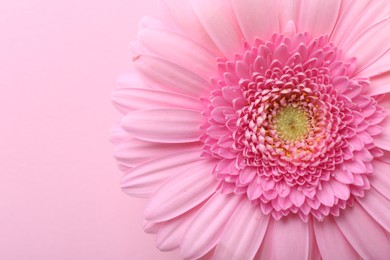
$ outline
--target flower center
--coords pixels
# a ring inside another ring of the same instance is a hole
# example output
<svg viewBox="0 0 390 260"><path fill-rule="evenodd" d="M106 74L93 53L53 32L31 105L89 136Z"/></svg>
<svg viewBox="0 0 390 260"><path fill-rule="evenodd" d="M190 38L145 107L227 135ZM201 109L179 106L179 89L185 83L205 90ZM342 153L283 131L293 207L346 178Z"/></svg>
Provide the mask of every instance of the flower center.
<svg viewBox="0 0 390 260"><path fill-rule="evenodd" d="M277 113L275 119L275 128L279 136L283 139L287 141L295 141L303 139L310 131L310 122L306 113L301 107L286 106L280 109Z"/></svg>

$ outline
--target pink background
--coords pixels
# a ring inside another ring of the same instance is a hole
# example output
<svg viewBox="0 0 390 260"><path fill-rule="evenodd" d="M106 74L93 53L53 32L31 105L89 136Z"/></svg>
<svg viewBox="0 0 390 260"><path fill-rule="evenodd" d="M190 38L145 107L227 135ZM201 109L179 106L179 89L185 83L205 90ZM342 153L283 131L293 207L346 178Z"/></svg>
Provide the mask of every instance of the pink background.
<svg viewBox="0 0 390 260"><path fill-rule="evenodd" d="M130 66L129 43L136 36L137 24L141 16L152 12L156 0L19 0L15 1L0 1L0 146L0 260L63 260L178 259L178 253L161 253L154 247L154 236L145 234L141 228L143 201L126 196L119 189L120 174L112 157L112 146L108 140L109 129L120 117L109 102L109 94L115 87L115 78Z"/></svg>

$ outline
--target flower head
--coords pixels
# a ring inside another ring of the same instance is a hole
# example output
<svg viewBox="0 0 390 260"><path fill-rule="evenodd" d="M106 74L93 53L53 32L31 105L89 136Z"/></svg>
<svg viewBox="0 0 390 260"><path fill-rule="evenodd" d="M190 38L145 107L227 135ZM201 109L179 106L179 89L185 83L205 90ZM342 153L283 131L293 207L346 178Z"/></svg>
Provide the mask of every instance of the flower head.
<svg viewBox="0 0 390 260"><path fill-rule="evenodd" d="M390 59L388 42L390 38L390 5L385 1L332 1L195 0L162 1L162 18L144 18L138 39L133 45L135 72L121 81L125 85L113 94L114 103L126 115L112 137L117 149L115 155L125 173L122 186L125 192L132 195L150 198L145 214L145 231L157 234L157 246L162 250L171 250L180 247L183 258L197 258L207 254L218 259L277 259L296 258L353 259L361 257L367 259L385 259L390 253L390 177L387 173L390 147L387 96L390 91Z"/></svg>

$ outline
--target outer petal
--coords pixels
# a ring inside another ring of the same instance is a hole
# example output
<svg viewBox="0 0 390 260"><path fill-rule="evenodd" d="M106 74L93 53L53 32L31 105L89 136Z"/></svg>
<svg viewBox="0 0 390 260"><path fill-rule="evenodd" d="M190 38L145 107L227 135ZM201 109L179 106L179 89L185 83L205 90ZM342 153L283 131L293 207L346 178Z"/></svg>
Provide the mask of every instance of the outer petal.
<svg viewBox="0 0 390 260"><path fill-rule="evenodd" d="M222 237L216 248L215 259L238 259L236 260L245 259L253 259L259 249L268 226L269 219L269 215L264 215L257 206L253 206L249 200L245 200L240 205L230 220Z"/></svg>
<svg viewBox="0 0 390 260"><path fill-rule="evenodd" d="M200 101L194 98L179 94L175 93L162 91L152 90L137 88L123 88L115 91L111 94L111 98L114 104L118 109L124 113L127 113L136 110L141 110L157 108L179 108L192 109L201 111L203 107Z"/></svg>
<svg viewBox="0 0 390 260"><path fill-rule="evenodd" d="M138 36L141 44L151 52L170 62L177 64L206 78L213 76L217 72L217 68L215 60L216 59L215 55L211 53L207 50L189 39L174 33L167 31L155 29L144 29L139 32Z"/></svg>
<svg viewBox="0 0 390 260"><path fill-rule="evenodd" d="M298 216L290 216L285 218L284 218L279 221L275 221L274 225L273 248L274 252L274 256L276 260L282 260L286 259L299 260L309 259L310 242L309 237L309 227L308 223L303 222Z"/></svg>
<svg viewBox="0 0 390 260"><path fill-rule="evenodd" d="M272 36L273 33L279 32L278 5L278 1L260 0L232 0L233 8L242 31L247 41L253 42L255 38L268 39Z"/></svg>
<svg viewBox="0 0 390 260"><path fill-rule="evenodd" d="M390 201L378 192L373 188L366 192L364 198L357 198L357 199L364 209L388 232L390 232Z"/></svg>
<svg viewBox="0 0 390 260"><path fill-rule="evenodd" d="M219 241L224 231L225 227L232 215L237 209L238 205L242 202L244 196L238 196L233 194L229 195L224 195L220 193L216 193L205 205L191 223L183 240L181 248L181 255L187 259L195 259L204 255L214 247Z"/></svg>
<svg viewBox="0 0 390 260"><path fill-rule="evenodd" d="M125 139L121 142L115 145L114 150L114 156L118 161L119 163L128 167L134 167L158 157L161 157L161 155L168 155L174 153L183 152L196 149L201 150L202 143L188 143L172 144L168 145L160 143L153 143L140 140L132 137L127 134L127 139ZM136 153L133 151L137 151Z"/></svg>
<svg viewBox="0 0 390 260"><path fill-rule="evenodd" d="M198 43L212 52L216 54L216 56L221 56L221 55L218 49L209 37L203 27L200 23L192 8L190 1L176 0L162 0L161 2L165 16L163 17L170 21L173 25L181 34L185 35L189 38L194 40Z"/></svg>
<svg viewBox="0 0 390 260"><path fill-rule="evenodd" d="M147 141L166 143L178 143L195 142L199 140L200 133L200 126L203 119L199 111L179 109L155 109L151 110L143 110L131 112L125 116L121 123L122 127L131 134L137 138Z"/></svg>
<svg viewBox="0 0 390 260"><path fill-rule="evenodd" d="M186 212L202 202L212 195L216 190L218 183L212 174L212 170L216 164L212 161L208 161L204 160L199 164L186 169L178 175L170 179L154 192L150 198L144 213L145 219L155 222L160 222L168 220Z"/></svg>
<svg viewBox="0 0 390 260"><path fill-rule="evenodd" d="M171 177L177 175L185 169L197 163L201 160L203 160L200 156L201 150L192 150L173 154L154 160L136 167L125 174L122 180L121 186L125 193L135 196L146 197L156 190L157 187Z"/></svg>
<svg viewBox="0 0 390 260"><path fill-rule="evenodd" d="M379 160L373 160L372 163L374 169L374 173L372 177L370 179L370 184L378 191L383 195L389 200L390 200L390 174L389 170L390 164L388 164Z"/></svg>
<svg viewBox="0 0 390 260"><path fill-rule="evenodd" d="M335 221L338 226L351 245L362 258L367 259L387 259L390 254L390 243L385 232L379 224L375 222L359 204L355 203L352 207L345 211L339 217L335 218Z"/></svg>
<svg viewBox="0 0 390 260"><path fill-rule="evenodd" d="M199 20L211 38L224 55L230 59L234 57L234 53L240 52L243 39L242 35L231 6L230 1L210 0L191 0L191 3Z"/></svg>
<svg viewBox="0 0 390 260"><path fill-rule="evenodd" d="M373 137L375 145L380 148L385 150L390 151L390 118L386 117L384 121L380 124L383 128L383 132L380 134Z"/></svg>
<svg viewBox="0 0 390 260"><path fill-rule="evenodd" d="M134 65L145 79L157 88L161 90L167 90L191 96L192 97L197 98L208 93L210 88L209 81L195 73L184 68L178 65L160 58L143 55L134 61Z"/></svg>
<svg viewBox="0 0 390 260"><path fill-rule="evenodd" d="M346 57L357 57L357 72L367 67L385 53L386 53L389 48L388 43L390 40L390 34L388 33L390 29L390 19L386 18L381 21L371 26L352 42L350 46L346 46L345 49L344 48ZM371 48L367 48L368 45Z"/></svg>
<svg viewBox="0 0 390 260"><path fill-rule="evenodd" d="M316 238L321 255L324 260L331 260L335 259L352 260L359 259L359 256L356 252L351 246L337 226L332 217L326 217L323 222L313 221L314 229L316 236Z"/></svg>
<svg viewBox="0 0 390 260"><path fill-rule="evenodd" d="M308 31L312 37L314 37L325 34L329 34L332 32L339 14L341 4L341 0L314 1L307 0L302 3L301 7L302 9L300 17L299 22L298 30L302 32Z"/></svg>

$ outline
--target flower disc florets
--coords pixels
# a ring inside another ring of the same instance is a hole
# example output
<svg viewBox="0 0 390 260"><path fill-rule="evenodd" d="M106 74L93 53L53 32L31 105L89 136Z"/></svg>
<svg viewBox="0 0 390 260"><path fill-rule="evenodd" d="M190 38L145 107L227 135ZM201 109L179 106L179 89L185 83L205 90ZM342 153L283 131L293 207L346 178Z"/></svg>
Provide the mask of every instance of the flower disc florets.
<svg viewBox="0 0 390 260"><path fill-rule="evenodd" d="M220 78L213 80L213 87L207 108L204 113L207 122L203 125L204 133L202 139L206 155L220 160L214 170L215 177L222 182L222 190L227 193L245 193L252 202L259 205L265 214L271 213L277 220L292 212L300 215L303 220L307 220L310 214L320 219L329 214L338 215L340 208L345 208L347 202L352 203L354 196L363 196L364 190L369 188L368 176L373 172L371 161L375 156L380 156L380 151L374 147L372 136L381 132L376 125L384 118L383 110L379 107L374 99L364 94L370 82L366 79L351 78L356 60L343 57L342 52L329 42L326 35L311 40L309 35L300 33L292 36L275 34L270 41L256 40L252 47L244 43L244 55L236 55L235 61L218 60Z"/></svg>

